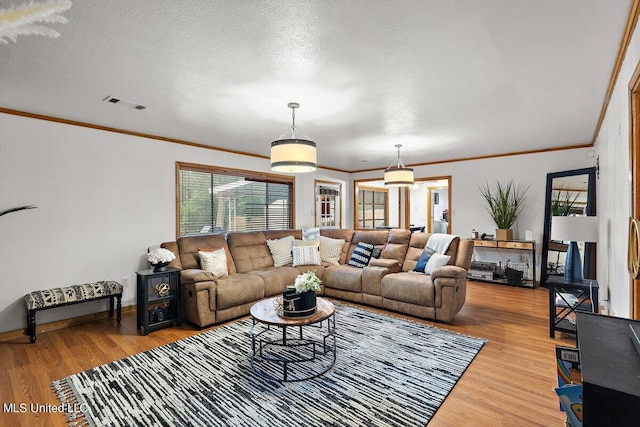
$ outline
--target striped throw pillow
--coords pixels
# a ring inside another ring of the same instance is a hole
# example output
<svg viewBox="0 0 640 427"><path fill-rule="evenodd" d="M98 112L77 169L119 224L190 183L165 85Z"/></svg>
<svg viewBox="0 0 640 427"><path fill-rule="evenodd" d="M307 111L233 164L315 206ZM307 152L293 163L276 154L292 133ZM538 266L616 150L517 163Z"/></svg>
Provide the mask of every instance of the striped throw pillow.
<svg viewBox="0 0 640 427"><path fill-rule="evenodd" d="M267 244L269 248L271 254L274 261L274 266L278 267L287 265L292 263L292 247L295 240L293 236L288 236L280 239L267 240Z"/></svg>
<svg viewBox="0 0 640 427"><path fill-rule="evenodd" d="M320 256L319 251L317 246L293 246L293 267L301 265L320 265Z"/></svg>
<svg viewBox="0 0 640 427"><path fill-rule="evenodd" d="M322 261L325 262L336 265L339 265L339 262L345 240L343 239L337 239L329 238L324 236L320 236L320 256Z"/></svg>
<svg viewBox="0 0 640 427"><path fill-rule="evenodd" d="M351 258L348 263L348 265L360 268L363 268L367 266L371 257L375 245L369 243L359 242L354 250Z"/></svg>

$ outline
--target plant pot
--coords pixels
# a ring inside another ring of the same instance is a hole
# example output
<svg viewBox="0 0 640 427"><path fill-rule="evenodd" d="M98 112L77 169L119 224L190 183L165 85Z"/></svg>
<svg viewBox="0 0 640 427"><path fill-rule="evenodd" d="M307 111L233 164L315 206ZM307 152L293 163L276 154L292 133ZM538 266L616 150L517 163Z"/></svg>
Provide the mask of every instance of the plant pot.
<svg viewBox="0 0 640 427"><path fill-rule="evenodd" d="M496 240L513 240L513 229L496 229Z"/></svg>
<svg viewBox="0 0 640 427"><path fill-rule="evenodd" d="M317 309L316 303L316 293L313 291L306 291L298 294L294 289L288 289L283 292L283 304L281 317L309 317L316 313Z"/></svg>

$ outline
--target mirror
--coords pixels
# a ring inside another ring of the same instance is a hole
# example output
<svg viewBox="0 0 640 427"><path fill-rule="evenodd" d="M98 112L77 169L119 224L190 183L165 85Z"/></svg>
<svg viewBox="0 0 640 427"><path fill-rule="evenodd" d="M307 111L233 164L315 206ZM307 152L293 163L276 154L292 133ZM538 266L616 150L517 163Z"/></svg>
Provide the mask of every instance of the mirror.
<svg viewBox="0 0 640 427"><path fill-rule="evenodd" d="M540 285L548 288L547 280L550 275L564 275L564 267L567 248L567 243L550 241L551 229L551 216L582 215L595 216L595 167L546 174L547 175L544 224L542 247ZM583 277L595 279L596 273L595 252L594 243L584 243L581 247L583 262Z"/></svg>

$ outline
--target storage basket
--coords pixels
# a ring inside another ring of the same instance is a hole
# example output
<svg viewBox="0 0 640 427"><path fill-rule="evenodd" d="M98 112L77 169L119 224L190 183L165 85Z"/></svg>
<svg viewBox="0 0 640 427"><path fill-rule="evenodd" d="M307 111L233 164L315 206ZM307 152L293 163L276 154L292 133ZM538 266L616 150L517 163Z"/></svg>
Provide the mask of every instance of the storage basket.
<svg viewBox="0 0 640 427"><path fill-rule="evenodd" d="M504 270L504 274L509 285L518 286L522 285L523 283L523 272L521 271L508 267Z"/></svg>

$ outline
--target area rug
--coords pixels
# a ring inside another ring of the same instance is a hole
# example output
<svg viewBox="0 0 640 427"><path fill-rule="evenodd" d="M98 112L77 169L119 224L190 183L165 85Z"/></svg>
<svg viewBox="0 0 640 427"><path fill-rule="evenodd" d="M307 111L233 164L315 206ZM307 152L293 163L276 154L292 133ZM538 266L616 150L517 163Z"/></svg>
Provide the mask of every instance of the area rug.
<svg viewBox="0 0 640 427"><path fill-rule="evenodd" d="M336 305L337 361L331 370L319 378L293 383L272 382L259 377L252 371L249 359L251 320L245 319L56 381L52 384L63 405L69 410L67 416L71 425L109 426L156 425L179 426L403 426L422 426L426 425L484 344L485 340L454 333L431 326L404 320L345 305Z"/></svg>

